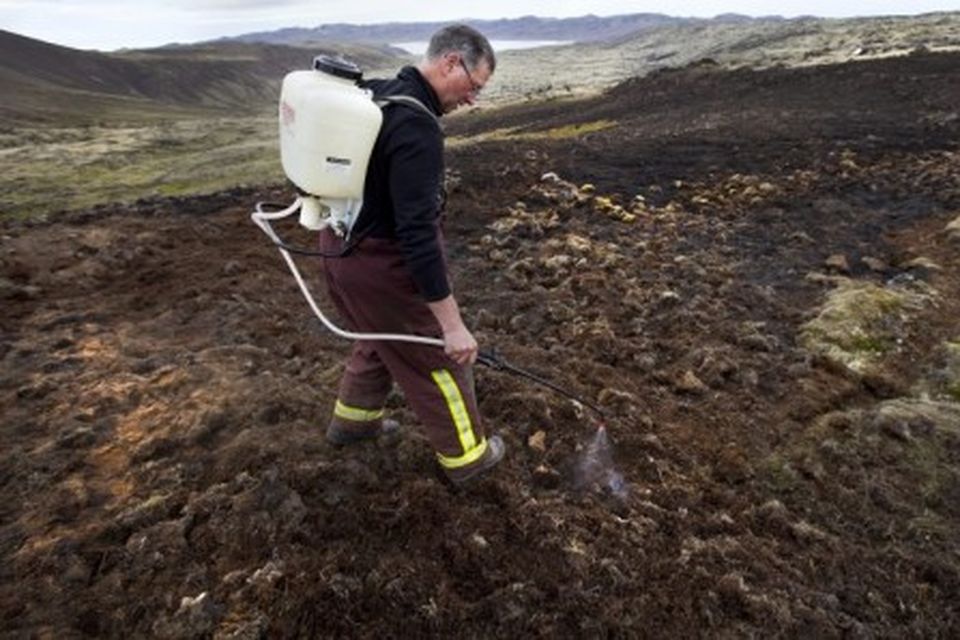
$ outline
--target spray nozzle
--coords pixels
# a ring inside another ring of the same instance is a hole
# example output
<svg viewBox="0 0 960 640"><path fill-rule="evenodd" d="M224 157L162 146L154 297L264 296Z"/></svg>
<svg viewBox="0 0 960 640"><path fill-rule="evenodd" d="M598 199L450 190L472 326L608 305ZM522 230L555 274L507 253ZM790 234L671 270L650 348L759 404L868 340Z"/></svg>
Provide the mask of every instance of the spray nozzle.
<svg viewBox="0 0 960 640"><path fill-rule="evenodd" d="M479 350L477 357L477 362L494 370L502 370L504 366L504 362L494 348L488 351Z"/></svg>

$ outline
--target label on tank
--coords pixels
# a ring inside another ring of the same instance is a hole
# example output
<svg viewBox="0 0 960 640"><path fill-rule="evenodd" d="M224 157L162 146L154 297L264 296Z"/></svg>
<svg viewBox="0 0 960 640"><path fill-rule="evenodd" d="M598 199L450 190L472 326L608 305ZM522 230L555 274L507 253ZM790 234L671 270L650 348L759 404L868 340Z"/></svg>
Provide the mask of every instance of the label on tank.
<svg viewBox="0 0 960 640"><path fill-rule="evenodd" d="M325 164L325 170L329 173L345 173L349 171L353 162L349 158L327 157Z"/></svg>

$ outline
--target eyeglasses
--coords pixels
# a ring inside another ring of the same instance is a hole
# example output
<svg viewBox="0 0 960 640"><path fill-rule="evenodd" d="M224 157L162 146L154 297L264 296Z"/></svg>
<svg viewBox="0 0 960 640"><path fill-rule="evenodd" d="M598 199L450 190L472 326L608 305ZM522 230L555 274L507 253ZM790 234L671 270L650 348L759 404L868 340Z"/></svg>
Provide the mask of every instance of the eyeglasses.
<svg viewBox="0 0 960 640"><path fill-rule="evenodd" d="M459 62L462 68L467 76L469 81L471 84L471 92L475 97L479 95L485 86L475 81L471 73L465 63L463 57L459 57Z"/></svg>

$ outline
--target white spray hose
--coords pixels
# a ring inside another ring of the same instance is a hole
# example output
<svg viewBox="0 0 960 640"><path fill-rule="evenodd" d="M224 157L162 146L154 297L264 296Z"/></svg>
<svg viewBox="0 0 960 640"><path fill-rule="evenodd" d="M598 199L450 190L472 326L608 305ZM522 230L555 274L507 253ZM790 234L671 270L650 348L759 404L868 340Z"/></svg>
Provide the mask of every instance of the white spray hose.
<svg viewBox="0 0 960 640"><path fill-rule="evenodd" d="M284 248L281 240L270 225L270 221L278 220L289 216L298 211L302 204L302 200L298 197L288 208L275 212L266 212L262 210L262 204L258 203L256 209L251 215L253 221L276 245L294 277L310 307L318 319L333 333L343 338L354 340L367 340L408 342L440 347L445 347L443 340L429 337L404 334L378 333L362 333L347 331L336 326L320 310L289 252Z"/></svg>

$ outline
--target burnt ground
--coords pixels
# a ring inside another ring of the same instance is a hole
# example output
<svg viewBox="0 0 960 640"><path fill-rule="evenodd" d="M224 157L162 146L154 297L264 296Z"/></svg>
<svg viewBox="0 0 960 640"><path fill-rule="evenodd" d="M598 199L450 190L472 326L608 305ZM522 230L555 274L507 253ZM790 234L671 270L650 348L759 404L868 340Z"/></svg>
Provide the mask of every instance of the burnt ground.
<svg viewBox="0 0 960 640"><path fill-rule="evenodd" d="M450 152L451 204L447 226L458 296L481 344L605 407L617 465L631 488L626 498L574 489L570 467L592 432L591 420L569 401L519 379L480 368L477 389L488 426L505 437L509 456L493 476L469 492L455 493L438 479L429 449L398 394L389 404L405 428L385 441L336 451L321 438L347 346L316 325L275 250L247 219L254 200L290 200L283 188L67 213L54 222L8 223L3 227L0 398L0 626L8 636L221 637L605 637L682 636L947 637L960 633L960 429L947 423L889 425L873 410L883 402L910 396L938 365L942 342L959 338L960 256L942 230L960 211L960 56L918 55L820 69L719 72L706 66L656 74L584 103L554 102L452 119L449 133L461 136L507 127L544 136L482 142ZM880 371L861 376L802 347L799 328L816 314L837 275L874 282L923 281L940 295L904 332ZM600 119L617 125L570 139L549 131Z"/></svg>

